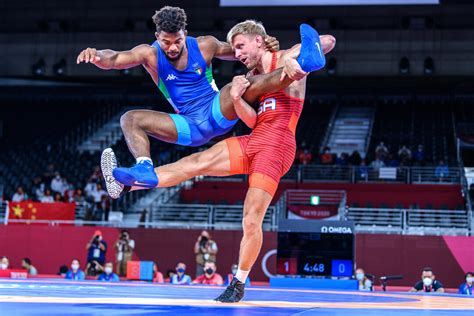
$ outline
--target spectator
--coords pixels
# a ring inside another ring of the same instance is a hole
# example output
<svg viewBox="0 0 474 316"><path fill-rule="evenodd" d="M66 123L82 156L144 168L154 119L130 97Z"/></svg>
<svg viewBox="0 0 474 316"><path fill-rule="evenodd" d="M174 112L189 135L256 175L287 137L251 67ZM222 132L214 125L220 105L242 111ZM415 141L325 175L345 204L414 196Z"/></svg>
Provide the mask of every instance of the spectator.
<svg viewBox="0 0 474 316"><path fill-rule="evenodd" d="M335 162L333 160L334 158L329 147L325 147L322 155L321 156L321 164L326 165L331 165Z"/></svg>
<svg viewBox="0 0 474 316"><path fill-rule="evenodd" d="M51 195L51 190L48 188L46 188L44 192L44 194L40 200L40 202L45 203L53 203L54 201L53 197Z"/></svg>
<svg viewBox="0 0 474 316"><path fill-rule="evenodd" d="M69 201L71 202L80 203L84 203L85 201L85 200L82 189L78 188L79 189L76 189L72 200Z"/></svg>
<svg viewBox="0 0 474 316"><path fill-rule="evenodd" d="M22 267L27 271L29 275L36 275L38 274L37 270L32 264L30 259L28 258L24 258L22 261Z"/></svg>
<svg viewBox="0 0 474 316"><path fill-rule="evenodd" d="M444 180L442 179L449 176L449 169L447 165L443 160L440 160L439 164L436 168L435 171L435 175L440 181Z"/></svg>
<svg viewBox="0 0 474 316"><path fill-rule="evenodd" d="M399 165L399 164L398 160L395 159L393 155L389 153L386 160L386 166L389 167L398 167Z"/></svg>
<svg viewBox="0 0 474 316"><path fill-rule="evenodd" d="M0 259L0 270L5 270L9 269L9 261L8 257L4 256Z"/></svg>
<svg viewBox="0 0 474 316"><path fill-rule="evenodd" d="M349 155L347 153L343 152L336 158L336 165L341 166L347 166L349 162Z"/></svg>
<svg viewBox="0 0 474 316"><path fill-rule="evenodd" d="M97 190L97 187L98 179L96 176L92 176L89 180L84 189L86 196L89 201L93 201L94 199L94 195Z"/></svg>
<svg viewBox="0 0 474 316"><path fill-rule="evenodd" d="M201 276L204 272L204 262L209 261L216 262L216 255L218 251L217 244L212 239L210 235L207 231L202 231L195 244L194 250L196 257L197 268L196 269L196 276Z"/></svg>
<svg viewBox="0 0 474 316"><path fill-rule="evenodd" d="M404 166L406 166L410 164L411 163L412 155L411 150L405 145L404 145L399 149L398 154L400 160L400 164Z"/></svg>
<svg viewBox="0 0 474 316"><path fill-rule="evenodd" d="M103 273L99 275L98 280L100 281L115 282L119 282L120 280L117 274L113 273L113 263L111 262L107 262L105 265Z"/></svg>
<svg viewBox="0 0 474 316"><path fill-rule="evenodd" d="M420 144L419 144L413 156L416 165L423 166L425 165L425 155L424 146Z"/></svg>
<svg viewBox="0 0 474 316"><path fill-rule="evenodd" d="M366 164L366 160L364 158L361 162L360 166L357 167L358 174L359 178L364 180L367 181L368 181L368 172L369 172L368 168Z"/></svg>
<svg viewBox="0 0 474 316"><path fill-rule="evenodd" d="M57 192L55 192L54 195L54 201L55 203L59 203L63 202L63 196L62 198L61 193Z"/></svg>
<svg viewBox="0 0 474 316"><path fill-rule="evenodd" d="M216 265L214 262L206 261L204 265L204 275L198 276L193 282L193 284L197 284L218 285L223 285L223 281L222 276L217 273L216 274L217 267L216 269Z"/></svg>
<svg viewBox="0 0 474 316"><path fill-rule="evenodd" d="M358 287L359 291L373 291L373 286L372 281L368 279L363 269L360 268L356 270L356 278L358 281Z"/></svg>
<svg viewBox="0 0 474 316"><path fill-rule="evenodd" d="M307 165L312 159L312 154L308 151L310 150L306 149L300 153L299 156L299 160L300 164L305 165Z"/></svg>
<svg viewBox="0 0 474 316"><path fill-rule="evenodd" d="M359 166L361 164L362 160L362 158L360 154L356 149L351 155L349 158L349 164L353 166Z"/></svg>
<svg viewBox="0 0 474 316"><path fill-rule="evenodd" d="M385 146L384 142L380 142L378 146L376 147L375 152L376 158L380 158L382 160L387 156L389 152L387 147Z"/></svg>
<svg viewBox="0 0 474 316"><path fill-rule="evenodd" d="M108 196L109 195L102 195L101 198L101 200L98 208L101 214L101 219L107 221L108 221L109 217L110 209L110 200Z"/></svg>
<svg viewBox="0 0 474 316"><path fill-rule="evenodd" d="M236 274L238 269L238 265L237 264L233 264L231 267L231 273L227 274L227 275L224 281L224 285L227 286L232 282L232 280ZM250 278L248 276L245 283L246 288L247 287L251 286Z"/></svg>
<svg viewBox="0 0 474 316"><path fill-rule="evenodd" d="M168 269L166 272L166 278L164 280L165 283L171 283L171 279L176 275L176 270L174 269Z"/></svg>
<svg viewBox="0 0 474 316"><path fill-rule="evenodd" d="M20 202L28 200L28 196L24 191L23 187L22 186L18 186L16 191L14 195L13 194L11 202Z"/></svg>
<svg viewBox="0 0 474 316"><path fill-rule="evenodd" d="M427 267L423 269L423 271L421 277L422 280L416 283L414 287L409 291L414 292L437 292L442 293L444 292L444 288L442 284L442 283L437 280L436 279L434 274L431 268Z"/></svg>
<svg viewBox="0 0 474 316"><path fill-rule="evenodd" d="M157 283L164 283L164 279L163 274L159 271L158 267L155 262L155 264L153 266L153 278L152 282Z"/></svg>
<svg viewBox="0 0 474 316"><path fill-rule="evenodd" d="M87 243L86 248L88 250L87 261L87 269L88 275L96 275L97 269L97 265L92 261L96 261L100 266L103 266L105 262L105 257L107 249L107 243L103 239L101 231L97 229L94 234L90 241Z"/></svg>
<svg viewBox="0 0 474 316"><path fill-rule="evenodd" d="M62 194L63 190L63 180L60 175L58 171L57 173L56 171L55 176L51 181L50 185L52 192L57 193L55 192Z"/></svg>
<svg viewBox="0 0 474 316"><path fill-rule="evenodd" d="M66 275L68 271L68 267L66 265L62 265L61 267L60 265L59 272L56 274L59 275L65 278Z"/></svg>
<svg viewBox="0 0 474 316"><path fill-rule="evenodd" d="M176 274L171 277L170 279L170 283L173 284L191 284L192 281L190 276L186 274L185 273L186 269L186 265L184 263L180 262L176 267Z"/></svg>
<svg viewBox="0 0 474 316"><path fill-rule="evenodd" d="M378 170L382 167L385 167L385 163L379 158L381 157L377 157L375 160L374 159L370 165L370 167L374 169L374 170Z"/></svg>
<svg viewBox="0 0 474 316"><path fill-rule="evenodd" d="M71 269L67 271L66 276L65 274L65 279L74 280L78 281L79 280L85 280L85 272L80 269L80 265L79 260L75 259L73 259L71 265Z"/></svg>
<svg viewBox="0 0 474 316"><path fill-rule="evenodd" d="M126 274L127 264L132 258L133 254L133 251L135 247L135 240L131 239L128 231L122 230L116 243L115 242L116 254L117 274L122 276Z"/></svg>
<svg viewBox="0 0 474 316"><path fill-rule="evenodd" d="M458 291L458 294L468 295L473 296L474 294L473 290L474 274L473 272L467 272L465 276L465 280L466 282L461 284Z"/></svg>
<svg viewBox="0 0 474 316"><path fill-rule="evenodd" d="M98 211L101 207L102 198L103 196L107 196L107 193L103 188L101 183L97 183L96 186L96 190L92 192L92 196L96 211L97 209Z"/></svg>
<svg viewBox="0 0 474 316"><path fill-rule="evenodd" d="M45 185L42 181L41 177L35 177L33 180L33 184L32 191L30 191L34 194L35 198L36 201L40 201L41 197L44 195Z"/></svg>

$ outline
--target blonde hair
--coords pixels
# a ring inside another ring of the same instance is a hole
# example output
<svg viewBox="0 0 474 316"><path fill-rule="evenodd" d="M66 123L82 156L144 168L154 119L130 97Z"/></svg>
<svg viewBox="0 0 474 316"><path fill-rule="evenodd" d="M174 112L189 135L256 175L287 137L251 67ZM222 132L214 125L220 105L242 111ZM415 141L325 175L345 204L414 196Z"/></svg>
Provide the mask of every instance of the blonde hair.
<svg viewBox="0 0 474 316"><path fill-rule="evenodd" d="M254 20L247 20L245 21L237 24L228 32L227 37L227 42L232 45L233 38L238 35L240 34L247 35L259 35L263 37L264 38L267 36L266 31L262 23Z"/></svg>

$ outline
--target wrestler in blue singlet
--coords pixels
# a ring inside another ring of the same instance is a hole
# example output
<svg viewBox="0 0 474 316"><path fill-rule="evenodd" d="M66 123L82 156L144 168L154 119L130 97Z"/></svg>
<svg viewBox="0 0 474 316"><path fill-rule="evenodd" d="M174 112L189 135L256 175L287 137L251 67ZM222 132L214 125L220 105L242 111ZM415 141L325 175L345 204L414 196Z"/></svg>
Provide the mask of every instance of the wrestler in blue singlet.
<svg viewBox="0 0 474 316"><path fill-rule="evenodd" d="M223 115L220 108L219 91L212 76L212 68L208 67L199 49L197 40L193 37L187 36L186 41L186 45L188 52L188 60L186 68L182 71L177 69L170 63L161 49L157 40L152 45L157 48L158 87L173 107L177 114L170 114L176 126L178 135L177 144L189 146L199 146L206 143L215 136L221 135L226 133L236 124L237 120L227 120Z"/></svg>

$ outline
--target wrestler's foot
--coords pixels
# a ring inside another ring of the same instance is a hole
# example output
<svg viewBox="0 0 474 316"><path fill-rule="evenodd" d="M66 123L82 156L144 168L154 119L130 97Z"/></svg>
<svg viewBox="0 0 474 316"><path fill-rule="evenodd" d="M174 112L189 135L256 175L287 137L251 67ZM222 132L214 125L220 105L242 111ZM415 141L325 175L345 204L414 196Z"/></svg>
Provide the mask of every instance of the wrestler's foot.
<svg viewBox="0 0 474 316"><path fill-rule="evenodd" d="M115 168L112 173L115 179L122 184L126 186L137 186L147 188L155 188L158 184L158 178L154 170L153 166L150 162L145 160L141 162L130 168Z"/></svg>
<svg viewBox="0 0 474 316"><path fill-rule="evenodd" d="M236 278L234 277L229 285L223 293L218 297L214 300L225 303L235 303L240 301L244 296L244 294L245 284L241 282Z"/></svg>
<svg viewBox="0 0 474 316"><path fill-rule="evenodd" d="M300 27L301 45L301 49L300 54L297 60L302 69L306 72L311 72L316 71L324 67L326 62L324 54L322 49L318 32L313 28L307 24L301 24Z"/></svg>
<svg viewBox="0 0 474 316"><path fill-rule="evenodd" d="M105 182L107 191L109 195L112 199L116 199L120 197L124 192L125 188L123 184L119 183L114 177L112 173L113 169L117 168L117 162L115 154L111 148L107 148L102 152L101 159L101 168L102 172Z"/></svg>

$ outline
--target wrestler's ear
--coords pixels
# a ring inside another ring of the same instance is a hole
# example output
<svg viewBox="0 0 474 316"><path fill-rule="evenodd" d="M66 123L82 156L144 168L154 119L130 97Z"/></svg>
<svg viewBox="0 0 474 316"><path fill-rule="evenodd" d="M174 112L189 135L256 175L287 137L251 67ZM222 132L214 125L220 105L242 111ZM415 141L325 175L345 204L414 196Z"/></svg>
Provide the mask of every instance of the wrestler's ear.
<svg viewBox="0 0 474 316"><path fill-rule="evenodd" d="M257 45L259 48L265 46L265 43L263 37L261 35L257 35L255 36L255 40L257 44Z"/></svg>

